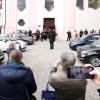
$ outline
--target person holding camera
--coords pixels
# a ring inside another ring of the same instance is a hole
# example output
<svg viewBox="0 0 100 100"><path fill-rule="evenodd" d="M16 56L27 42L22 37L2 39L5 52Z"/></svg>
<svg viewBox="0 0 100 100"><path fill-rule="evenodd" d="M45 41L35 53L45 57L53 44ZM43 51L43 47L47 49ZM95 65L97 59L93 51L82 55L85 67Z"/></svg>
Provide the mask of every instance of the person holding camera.
<svg viewBox="0 0 100 100"><path fill-rule="evenodd" d="M55 89L56 96L56 100L85 100L85 95L87 82L86 79L68 79L67 74L67 69L69 66L73 66L74 67L76 60L76 59L73 53L71 52L65 51L67 52L63 52L60 57L60 59L59 59L54 63L50 77L49 82L51 86Z"/></svg>
<svg viewBox="0 0 100 100"><path fill-rule="evenodd" d="M90 75L93 75L93 78L92 79L94 83L96 83L97 86L100 86L100 71L92 66L91 64L85 64L85 67L89 67L90 66L94 68L94 70L90 72Z"/></svg>

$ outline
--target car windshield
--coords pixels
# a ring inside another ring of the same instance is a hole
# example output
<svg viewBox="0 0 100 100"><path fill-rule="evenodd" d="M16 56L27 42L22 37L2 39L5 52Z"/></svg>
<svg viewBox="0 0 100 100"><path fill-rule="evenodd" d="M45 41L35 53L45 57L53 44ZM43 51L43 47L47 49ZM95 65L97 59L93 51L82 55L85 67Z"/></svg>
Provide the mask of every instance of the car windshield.
<svg viewBox="0 0 100 100"><path fill-rule="evenodd" d="M97 47L100 47L100 39L98 40L97 40L91 44Z"/></svg>
<svg viewBox="0 0 100 100"><path fill-rule="evenodd" d="M88 38L88 35L83 35L80 39L80 40L84 40L87 36Z"/></svg>

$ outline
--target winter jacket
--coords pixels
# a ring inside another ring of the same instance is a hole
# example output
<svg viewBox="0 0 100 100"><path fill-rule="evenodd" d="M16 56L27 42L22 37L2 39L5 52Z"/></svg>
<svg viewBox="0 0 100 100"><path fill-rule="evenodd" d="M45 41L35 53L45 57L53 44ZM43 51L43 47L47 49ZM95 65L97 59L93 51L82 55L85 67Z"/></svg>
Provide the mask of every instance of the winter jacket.
<svg viewBox="0 0 100 100"><path fill-rule="evenodd" d="M29 95L31 96L37 89L36 83L31 69L26 67L22 64L12 63L7 64L9 65L4 65L0 66L0 100L29 100L27 99L26 90L27 90Z"/></svg>

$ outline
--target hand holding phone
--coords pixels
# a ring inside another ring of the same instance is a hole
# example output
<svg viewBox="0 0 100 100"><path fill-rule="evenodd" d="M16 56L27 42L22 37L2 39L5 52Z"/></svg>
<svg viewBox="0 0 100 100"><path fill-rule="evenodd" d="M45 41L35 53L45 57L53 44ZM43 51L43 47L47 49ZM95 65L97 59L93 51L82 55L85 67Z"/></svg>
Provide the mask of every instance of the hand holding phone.
<svg viewBox="0 0 100 100"><path fill-rule="evenodd" d="M67 69L67 77L73 79L93 79L94 76L92 75L90 75L89 71L90 73L93 69L94 71L94 68L90 66L86 67L82 66L69 66Z"/></svg>

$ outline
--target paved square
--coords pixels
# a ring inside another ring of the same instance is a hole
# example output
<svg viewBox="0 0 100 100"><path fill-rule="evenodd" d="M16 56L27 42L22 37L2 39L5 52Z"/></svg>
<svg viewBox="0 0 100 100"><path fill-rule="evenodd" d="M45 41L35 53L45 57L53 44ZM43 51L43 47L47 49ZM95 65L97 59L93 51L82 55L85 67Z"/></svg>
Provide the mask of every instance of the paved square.
<svg viewBox="0 0 100 100"><path fill-rule="evenodd" d="M55 43L55 47L54 50L50 50L49 47L49 42L47 41L40 42L42 41L37 42L33 45L31 45L27 47L27 51L23 53L24 56L23 61L27 66L31 67L34 73L35 78L36 80L37 86L38 88L36 93L35 94L38 100L40 100L41 96L41 92L44 88L45 90L46 85L50 72L52 66L55 60L58 59L58 58L62 52L63 51L70 50L69 48L68 46L69 42L62 41L58 41L58 39ZM95 84L90 80L87 81L89 81L87 87L86 96L86 100L100 100L100 99L96 90L97 88ZM83 65L83 63L81 63L77 58L76 65ZM75 51L73 51L71 50L75 55L76 56L77 56Z"/></svg>

